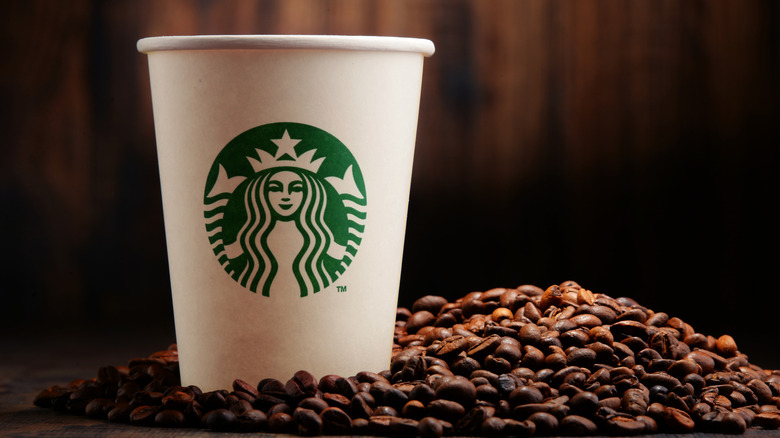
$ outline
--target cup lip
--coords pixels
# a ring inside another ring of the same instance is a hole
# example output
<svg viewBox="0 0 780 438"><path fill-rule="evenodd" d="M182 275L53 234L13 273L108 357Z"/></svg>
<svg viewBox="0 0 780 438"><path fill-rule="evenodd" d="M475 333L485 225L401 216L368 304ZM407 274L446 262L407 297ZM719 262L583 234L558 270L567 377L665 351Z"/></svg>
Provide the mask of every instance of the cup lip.
<svg viewBox="0 0 780 438"><path fill-rule="evenodd" d="M136 46L138 51L146 54L159 51L192 50L251 50L284 49L333 50L374 51L416 52L428 57L436 51L433 42L427 39L404 37L353 35L174 35L149 37L138 40Z"/></svg>

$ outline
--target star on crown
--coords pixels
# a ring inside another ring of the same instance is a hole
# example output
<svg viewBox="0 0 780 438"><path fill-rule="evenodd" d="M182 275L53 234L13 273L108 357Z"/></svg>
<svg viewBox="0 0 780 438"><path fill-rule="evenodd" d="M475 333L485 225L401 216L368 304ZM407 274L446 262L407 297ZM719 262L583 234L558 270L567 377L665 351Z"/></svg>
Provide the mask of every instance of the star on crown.
<svg viewBox="0 0 780 438"><path fill-rule="evenodd" d="M270 140L278 146L277 153L273 155L261 149L256 149L259 160L248 156L247 158L255 172L277 167L295 167L311 171L316 174L325 158L313 159L317 149L308 150L299 156L296 152L294 146L302 140L300 139L292 139L286 129L281 139L276 139Z"/></svg>

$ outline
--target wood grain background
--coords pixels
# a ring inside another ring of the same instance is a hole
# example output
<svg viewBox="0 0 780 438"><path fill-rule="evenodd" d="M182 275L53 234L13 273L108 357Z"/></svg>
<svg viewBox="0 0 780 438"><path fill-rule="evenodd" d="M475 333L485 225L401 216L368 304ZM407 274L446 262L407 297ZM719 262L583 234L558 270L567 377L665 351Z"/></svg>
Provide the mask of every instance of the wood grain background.
<svg viewBox="0 0 780 438"><path fill-rule="evenodd" d="M34 0L3 3L0 133L0 227L3 237L0 270L0 330L24 326L52 330L75 326L128 327L172 319L146 58L135 50L136 39L153 35L242 33L365 34L424 37L434 41L438 52L426 61L400 303L428 293L457 297L469 291L530 283L544 286L572 279L597 292L633 297L649 307L679 316L706 334L732 333L751 358L780 368L780 356L765 344L776 338L780 293L777 289L778 254L777 179L780 115L778 88L780 61L780 4L775 1L733 0L690 1L436 0L222 0L200 1L178 0Z"/></svg>

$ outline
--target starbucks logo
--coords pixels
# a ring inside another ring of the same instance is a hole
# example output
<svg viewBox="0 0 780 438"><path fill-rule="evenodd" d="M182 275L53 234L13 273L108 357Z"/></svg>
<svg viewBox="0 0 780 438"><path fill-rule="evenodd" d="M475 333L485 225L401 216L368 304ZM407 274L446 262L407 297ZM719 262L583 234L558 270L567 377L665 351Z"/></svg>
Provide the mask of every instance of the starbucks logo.
<svg viewBox="0 0 780 438"><path fill-rule="evenodd" d="M274 282L296 284L301 297L318 292L329 286L348 268L356 254L362 238L366 215L366 195L363 177L357 162L346 146L330 134L316 127L297 123L273 123L252 128L240 134L228 143L217 156L209 172L205 186L204 205L207 235L215 256L226 272L243 287L268 297Z"/></svg>

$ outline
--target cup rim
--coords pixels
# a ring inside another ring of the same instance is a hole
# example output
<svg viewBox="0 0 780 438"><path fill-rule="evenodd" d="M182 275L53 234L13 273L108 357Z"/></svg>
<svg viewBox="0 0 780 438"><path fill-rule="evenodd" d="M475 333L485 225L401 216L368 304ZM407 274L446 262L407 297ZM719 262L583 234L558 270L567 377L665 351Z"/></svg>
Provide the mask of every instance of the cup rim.
<svg viewBox="0 0 780 438"><path fill-rule="evenodd" d="M377 51L417 52L429 58L435 51L434 43L427 39L404 37L352 35L177 35L175 36L160 36L143 38L137 41L136 47L139 52L147 54L151 52L178 50L243 50L284 49L332 50Z"/></svg>

